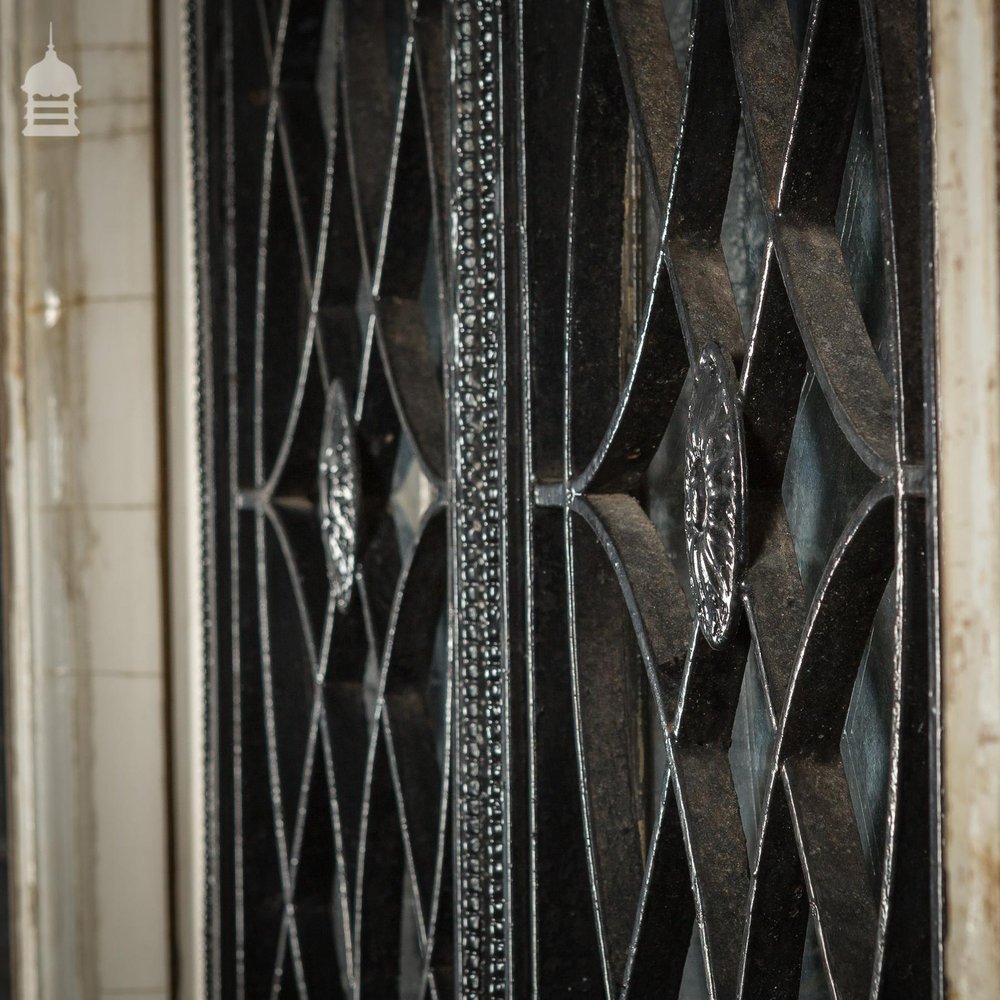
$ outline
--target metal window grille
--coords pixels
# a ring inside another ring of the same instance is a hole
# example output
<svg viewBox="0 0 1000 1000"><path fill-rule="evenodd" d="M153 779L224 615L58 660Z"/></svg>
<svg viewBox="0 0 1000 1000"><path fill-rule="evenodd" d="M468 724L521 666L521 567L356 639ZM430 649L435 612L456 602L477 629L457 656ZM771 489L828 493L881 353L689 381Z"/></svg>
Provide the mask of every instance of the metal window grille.
<svg viewBox="0 0 1000 1000"><path fill-rule="evenodd" d="M214 996L921 996L941 989L934 617L934 492L926 36L921 5L901 0L314 0L190 3L200 288L209 794L209 986Z"/></svg>

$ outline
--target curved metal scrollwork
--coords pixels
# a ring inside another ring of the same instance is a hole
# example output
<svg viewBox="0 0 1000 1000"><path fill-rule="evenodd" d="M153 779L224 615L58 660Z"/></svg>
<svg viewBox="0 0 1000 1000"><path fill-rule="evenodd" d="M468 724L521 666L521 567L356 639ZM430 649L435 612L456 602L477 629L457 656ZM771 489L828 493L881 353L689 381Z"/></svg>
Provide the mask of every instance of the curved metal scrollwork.
<svg viewBox="0 0 1000 1000"><path fill-rule="evenodd" d="M745 0L691 5L595 0L544 12L523 4L522 160L529 299L525 347L533 380L525 402L525 440L535 443L527 480L537 482L527 574L534 592L528 742L533 762L531 976L541 996L571 990L605 996L863 996L931 993L933 960L927 754L926 513L920 290L925 259L913 178L921 164L918 12L912 3ZM576 108L571 124L558 122L531 85L567 38L579 38L577 69L560 67ZM557 253L542 230L562 220L568 237ZM576 775L568 778L561 743L575 744ZM552 383L564 385L561 414L547 400ZM550 177L553 159L568 166L563 185ZM550 675L569 673L569 694ZM530 38L559 35L548 47Z"/></svg>
<svg viewBox="0 0 1000 1000"><path fill-rule="evenodd" d="M935 992L940 921L933 895L928 555L932 460L924 395L927 264L924 221L925 26L912 0L259 0L191 0L202 344L210 873L208 983L212 995L733 997L920 996Z"/></svg>
<svg viewBox="0 0 1000 1000"><path fill-rule="evenodd" d="M448 119L446 5L442 2L281 0L254 5L194 4L193 26L202 46L197 81L204 248L201 293L231 305L211 312L211 338L205 355L209 432L210 555L222 581L214 638L219 673L214 696L216 809L210 838L217 838L216 950L208 984L215 996L334 995L447 995L453 992L450 808L451 714L445 640L447 553L442 342L447 305L446 226Z"/></svg>

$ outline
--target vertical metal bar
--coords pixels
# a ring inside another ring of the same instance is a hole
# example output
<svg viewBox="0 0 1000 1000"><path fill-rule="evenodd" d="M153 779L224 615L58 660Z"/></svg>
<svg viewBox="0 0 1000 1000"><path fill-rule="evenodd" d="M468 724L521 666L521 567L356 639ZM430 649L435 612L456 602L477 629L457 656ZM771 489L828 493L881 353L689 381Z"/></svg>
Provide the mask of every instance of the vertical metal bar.
<svg viewBox="0 0 1000 1000"><path fill-rule="evenodd" d="M455 725L455 806L456 979L461 996L505 996L508 982L507 833L506 740L510 651L506 586L507 517L506 433L504 402L505 339L503 265L502 77L500 61L501 13L497 0L459 0L454 7L452 70L455 89L453 113L452 239L455 252L453 341L448 373L449 475L452 504L453 669Z"/></svg>

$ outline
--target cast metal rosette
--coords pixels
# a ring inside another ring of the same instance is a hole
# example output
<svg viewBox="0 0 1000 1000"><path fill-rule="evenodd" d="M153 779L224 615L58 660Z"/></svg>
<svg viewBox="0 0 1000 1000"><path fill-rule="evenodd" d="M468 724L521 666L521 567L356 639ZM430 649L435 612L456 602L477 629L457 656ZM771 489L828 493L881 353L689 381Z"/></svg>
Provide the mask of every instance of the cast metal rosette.
<svg viewBox="0 0 1000 1000"><path fill-rule="evenodd" d="M707 640L716 647L723 646L731 634L739 614L737 589L746 559L745 493L745 445L736 374L730 357L714 342L707 343L700 356L694 378L685 455L684 490L684 516L687 559L699 624Z"/></svg>
<svg viewBox="0 0 1000 1000"><path fill-rule="evenodd" d="M337 608L343 612L350 603L356 557L359 478L357 458L350 410L342 382L334 379L328 388L321 439L318 476L320 516L329 583Z"/></svg>

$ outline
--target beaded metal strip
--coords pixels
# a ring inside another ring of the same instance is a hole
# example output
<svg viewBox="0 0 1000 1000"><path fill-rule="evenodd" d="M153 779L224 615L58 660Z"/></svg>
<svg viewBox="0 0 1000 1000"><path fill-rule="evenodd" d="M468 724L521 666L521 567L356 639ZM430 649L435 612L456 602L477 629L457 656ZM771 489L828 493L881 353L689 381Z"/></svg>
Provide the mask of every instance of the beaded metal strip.
<svg viewBox="0 0 1000 1000"><path fill-rule="evenodd" d="M454 446L451 451L454 496L456 593L457 751L458 755L457 814L459 973L463 996L502 996L505 990L504 818L505 814L503 742L505 654L503 608L503 435L501 411L503 334L499 296L500 232L497 209L500 194L497 41L498 15L493 0L457 3L455 9L455 149L453 210L456 247L456 313L451 414Z"/></svg>

